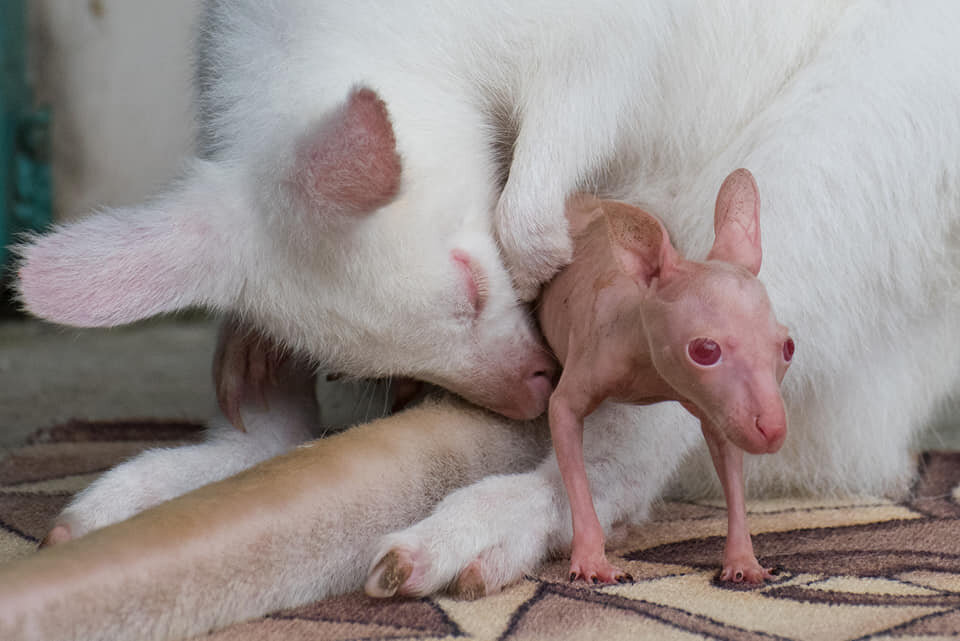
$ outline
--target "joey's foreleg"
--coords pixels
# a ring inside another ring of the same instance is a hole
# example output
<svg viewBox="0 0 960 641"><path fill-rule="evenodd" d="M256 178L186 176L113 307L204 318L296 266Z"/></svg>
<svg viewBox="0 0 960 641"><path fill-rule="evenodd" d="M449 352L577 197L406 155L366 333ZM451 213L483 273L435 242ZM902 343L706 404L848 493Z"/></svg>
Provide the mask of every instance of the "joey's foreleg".
<svg viewBox="0 0 960 641"><path fill-rule="evenodd" d="M760 583L772 577L772 568L764 568L757 559L754 552L747 522L743 478L743 451L723 436L718 435L704 424L703 430L715 468L723 488L727 509L728 529L723 558L723 567L720 577L721 581Z"/></svg>
<svg viewBox="0 0 960 641"><path fill-rule="evenodd" d="M558 387L558 391L550 398L549 415L551 435L559 468L570 504L573 528L570 574L570 581L580 578L591 583L625 582L632 579L620 569L609 563L605 554L605 544L603 528L597 516L586 472L583 448L583 416L571 407L562 387Z"/></svg>

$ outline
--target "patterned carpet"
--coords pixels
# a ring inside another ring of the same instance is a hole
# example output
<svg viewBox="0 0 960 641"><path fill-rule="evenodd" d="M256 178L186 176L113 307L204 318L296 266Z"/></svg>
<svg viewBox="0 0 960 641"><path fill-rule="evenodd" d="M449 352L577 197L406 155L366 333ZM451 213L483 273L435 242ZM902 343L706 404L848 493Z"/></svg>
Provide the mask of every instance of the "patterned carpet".
<svg viewBox="0 0 960 641"><path fill-rule="evenodd" d="M654 521L636 529L611 557L637 580L634 584L592 588L566 582L567 561L557 560L498 595L471 602L440 598L381 602L353 593L233 626L204 637L211 641L393 639L601 639L860 640L946 639L960 637L960 453L928 452L920 458L920 476L910 500L900 503L880 499L763 501L751 504L751 525L759 558L780 569L776 581L758 588L732 588L715 583L725 528L724 511L719 503L667 503L658 508ZM37 433L28 445L0 460L0 562L32 553L51 518L73 494L106 468L148 446L196 440L199 426L179 423L89 423L76 421Z"/></svg>

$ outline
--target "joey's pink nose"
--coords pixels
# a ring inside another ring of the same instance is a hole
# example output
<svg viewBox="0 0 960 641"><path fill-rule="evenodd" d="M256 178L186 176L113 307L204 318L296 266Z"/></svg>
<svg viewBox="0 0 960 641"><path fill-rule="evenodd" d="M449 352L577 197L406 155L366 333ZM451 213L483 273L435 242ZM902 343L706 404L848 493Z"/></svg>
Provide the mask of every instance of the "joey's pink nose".
<svg viewBox="0 0 960 641"><path fill-rule="evenodd" d="M755 429L759 433L760 451L753 453L774 453L778 451L784 442L786 435L786 421L782 419L759 416L755 420Z"/></svg>

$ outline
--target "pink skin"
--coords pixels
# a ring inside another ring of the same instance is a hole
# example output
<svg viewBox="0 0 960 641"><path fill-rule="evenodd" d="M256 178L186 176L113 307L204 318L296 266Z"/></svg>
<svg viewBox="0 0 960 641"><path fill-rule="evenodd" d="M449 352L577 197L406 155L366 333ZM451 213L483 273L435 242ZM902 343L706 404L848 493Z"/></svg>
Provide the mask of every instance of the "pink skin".
<svg viewBox="0 0 960 641"><path fill-rule="evenodd" d="M385 205L393 199L400 189L401 163L386 106L371 89L361 88L354 92L338 117L333 118L299 153L298 172L295 177L301 195L324 206L338 207L345 213L363 214Z"/></svg>
<svg viewBox="0 0 960 641"><path fill-rule="evenodd" d="M559 466L570 501L573 525L570 577L597 583L632 580L625 572L606 561L602 528L595 512L586 473L582 445L584 420L603 400L641 404L677 400L699 420L726 496L728 529L721 580L760 583L772 575L755 558L747 524L742 473L743 450L755 454L777 452L786 436L786 416L779 386L792 358L793 343L786 328L777 322L763 286L756 277L760 267L759 196L752 175L743 168L731 173L719 191L715 214L716 240L705 262L687 261L676 252L659 220L638 208L582 195L570 200L567 213L574 235L574 261L549 284L540 298L539 319L544 335L565 368L549 404L550 427Z"/></svg>

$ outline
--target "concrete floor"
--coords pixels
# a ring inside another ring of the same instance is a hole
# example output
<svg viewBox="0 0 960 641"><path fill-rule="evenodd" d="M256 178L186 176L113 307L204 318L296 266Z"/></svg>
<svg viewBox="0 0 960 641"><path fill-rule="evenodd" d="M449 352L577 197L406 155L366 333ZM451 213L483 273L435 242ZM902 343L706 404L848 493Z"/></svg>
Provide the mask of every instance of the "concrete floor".
<svg viewBox="0 0 960 641"><path fill-rule="evenodd" d="M100 419L123 418L177 418L204 421L214 413L216 407L210 370L216 339L216 322L203 319L161 319L122 328L106 330L78 330L58 327L32 320L0 320L0 449L21 443L34 430L73 418ZM317 385L325 424L335 427L380 414L387 408L387 390L383 384L323 381Z"/></svg>
<svg viewBox="0 0 960 641"><path fill-rule="evenodd" d="M0 320L0 449L18 445L34 430L72 418L106 419L115 418L182 418L203 421L216 411L210 372L217 325L209 320L167 318L111 330L78 330L62 328L31 320ZM388 406L388 392L383 384L321 381L318 386L322 415L327 426L344 425L382 414ZM960 450L960 421L955 420L960 410L946 411L935 429L926 435L920 446Z"/></svg>

